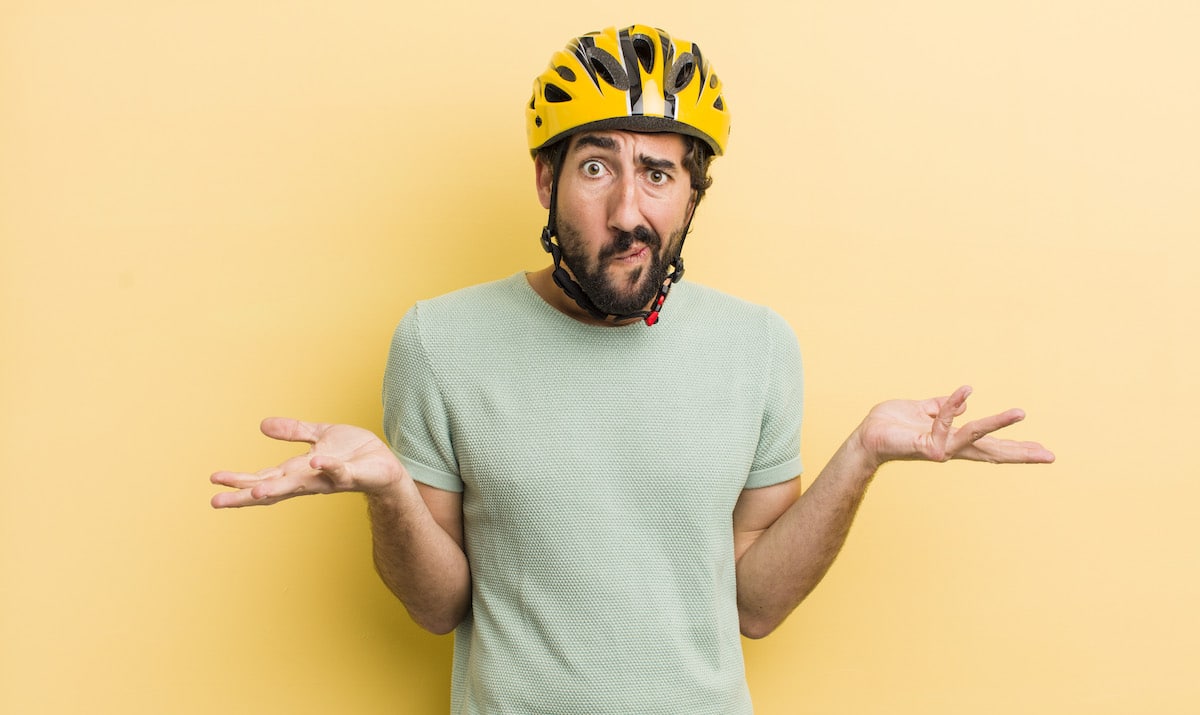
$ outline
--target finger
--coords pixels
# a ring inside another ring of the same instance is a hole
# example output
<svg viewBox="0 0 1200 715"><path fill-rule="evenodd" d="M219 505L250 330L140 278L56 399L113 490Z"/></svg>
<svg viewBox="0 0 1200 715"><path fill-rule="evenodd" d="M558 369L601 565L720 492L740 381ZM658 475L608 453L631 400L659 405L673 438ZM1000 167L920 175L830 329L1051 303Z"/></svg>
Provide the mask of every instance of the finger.
<svg viewBox="0 0 1200 715"><path fill-rule="evenodd" d="M210 500L213 508L224 508L271 504L280 500L273 494L258 499L254 495L254 489L260 485L281 478L285 471L281 465L252 473L229 471L219 471L210 476L210 480L215 484L234 488L236 491L219 493Z"/></svg>
<svg viewBox="0 0 1200 715"><path fill-rule="evenodd" d="M305 486L307 482L297 475L293 475L257 484L249 490L251 496L255 501L276 500L308 492Z"/></svg>
<svg viewBox="0 0 1200 715"><path fill-rule="evenodd" d="M222 508L269 505L296 496L314 493L326 493L331 491L328 480L322 478L321 474L312 469L304 473L292 472L265 478L256 474L226 472L213 475L214 482L228 486L235 487L237 491L225 492L216 495L210 500L213 508Z"/></svg>
<svg viewBox="0 0 1200 715"><path fill-rule="evenodd" d="M264 419L259 426L263 434L274 439L292 442L301 442L312 444L318 441L326 425L319 423L308 422L291 418L274 417Z"/></svg>
<svg viewBox="0 0 1200 715"><path fill-rule="evenodd" d="M954 417L959 416L965 412L967 400L973 392L973 388L969 386L965 385L959 387L947 400L947 404L952 405L954 410Z"/></svg>
<svg viewBox="0 0 1200 715"><path fill-rule="evenodd" d="M237 490L239 491L218 493L212 497L210 503L212 507L216 509L229 508L235 508L243 506L247 506L253 503L253 498L249 494L249 490Z"/></svg>
<svg viewBox="0 0 1200 715"><path fill-rule="evenodd" d="M328 493L334 491L334 481L322 471L314 469L305 470L287 473L277 478L263 481L251 487L251 494L255 500L272 500L276 501L305 494Z"/></svg>
<svg viewBox="0 0 1200 715"><path fill-rule="evenodd" d="M224 470L214 473L210 479L213 483L238 488L248 488L262 481L277 478L286 474L310 469L309 458L306 454L288 459L279 465L263 469L253 473Z"/></svg>
<svg viewBox="0 0 1200 715"><path fill-rule="evenodd" d="M213 484L241 489L251 487L266 478L270 478L260 473L248 473L229 471L220 471L211 475L210 480Z"/></svg>
<svg viewBox="0 0 1200 715"><path fill-rule="evenodd" d="M970 386L962 386L942 402L934 419L931 431L930 443L934 450L934 458L942 458L949 453L947 449L954 419L965 411L965 402L971 391Z"/></svg>
<svg viewBox="0 0 1200 715"><path fill-rule="evenodd" d="M953 454L974 443L987 435L1021 421L1025 418L1025 413L1019 409L1012 409L1005 412L978 419L965 424L955 431L948 445L948 451Z"/></svg>
<svg viewBox="0 0 1200 715"><path fill-rule="evenodd" d="M958 458L963 459L1001 464L1048 464L1056 461L1056 455L1038 442L1004 440L991 437L984 437L963 450Z"/></svg>
<svg viewBox="0 0 1200 715"><path fill-rule="evenodd" d="M965 403L966 399L972 392L972 388L968 386L962 386L950 395L943 397L930 398L920 403L923 411L931 418L936 418L946 405L952 401L957 405L954 416L961 415L965 410Z"/></svg>
<svg viewBox="0 0 1200 715"><path fill-rule="evenodd" d="M254 497L251 489L247 488L233 491L219 493L213 496L210 502L212 507L217 509L246 507L251 506L263 506L275 503L282 500L277 498L258 499Z"/></svg>

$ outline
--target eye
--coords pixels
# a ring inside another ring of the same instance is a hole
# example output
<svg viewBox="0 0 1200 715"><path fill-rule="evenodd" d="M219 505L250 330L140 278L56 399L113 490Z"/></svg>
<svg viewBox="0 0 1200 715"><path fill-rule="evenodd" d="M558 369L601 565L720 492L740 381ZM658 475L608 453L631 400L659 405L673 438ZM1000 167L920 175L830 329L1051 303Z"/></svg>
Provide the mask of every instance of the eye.
<svg viewBox="0 0 1200 715"><path fill-rule="evenodd" d="M647 176L651 184L662 186L669 181L670 177L667 173L661 170L653 169L648 171Z"/></svg>
<svg viewBox="0 0 1200 715"><path fill-rule="evenodd" d="M593 178L601 176L605 173L605 167L600 161L594 160L588 160L582 165L582 169L585 176Z"/></svg>

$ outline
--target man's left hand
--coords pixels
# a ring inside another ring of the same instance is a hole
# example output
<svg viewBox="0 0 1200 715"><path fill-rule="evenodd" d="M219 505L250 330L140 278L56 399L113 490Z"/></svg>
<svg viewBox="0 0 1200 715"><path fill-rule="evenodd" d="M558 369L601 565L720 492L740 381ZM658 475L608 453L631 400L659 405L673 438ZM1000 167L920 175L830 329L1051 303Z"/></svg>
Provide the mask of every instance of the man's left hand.
<svg viewBox="0 0 1200 715"><path fill-rule="evenodd" d="M971 393L971 387L963 386L947 397L938 397L920 401L892 400L875 406L854 433L867 459L875 469L886 461L903 460L921 460L941 462L956 459L997 463L1051 463L1056 456L1037 442L1008 440L993 437L992 433L1023 420L1026 414L1020 409L1012 409L954 427L953 421L965 412L967 398Z"/></svg>

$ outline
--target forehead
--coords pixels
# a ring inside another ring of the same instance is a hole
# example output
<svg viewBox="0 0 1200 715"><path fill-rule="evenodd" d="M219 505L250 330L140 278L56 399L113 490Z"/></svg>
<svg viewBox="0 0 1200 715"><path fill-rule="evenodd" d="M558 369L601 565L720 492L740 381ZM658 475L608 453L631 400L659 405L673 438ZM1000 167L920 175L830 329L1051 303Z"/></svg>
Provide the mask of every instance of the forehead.
<svg viewBox="0 0 1200 715"><path fill-rule="evenodd" d="M681 135L669 132L651 133L635 132L619 130L605 130L601 131L585 131L572 137L568 152L575 152L587 149L621 153L631 150L634 154L658 157L681 162L685 151L685 143Z"/></svg>

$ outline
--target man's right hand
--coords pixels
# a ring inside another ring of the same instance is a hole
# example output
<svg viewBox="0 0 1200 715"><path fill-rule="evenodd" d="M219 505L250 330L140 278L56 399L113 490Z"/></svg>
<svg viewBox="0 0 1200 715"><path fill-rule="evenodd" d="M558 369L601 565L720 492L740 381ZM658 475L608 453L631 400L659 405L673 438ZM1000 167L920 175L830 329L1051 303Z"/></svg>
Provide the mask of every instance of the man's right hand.
<svg viewBox="0 0 1200 715"><path fill-rule="evenodd" d="M222 471L212 474L211 482L237 490L216 494L210 502L214 508L268 505L296 496L354 491L370 494L381 494L396 487L406 476L405 470L390 449L371 431L354 426L313 423L285 418L268 418L261 423L262 432L273 439L311 444L308 454L291 458L276 466L253 473Z"/></svg>

